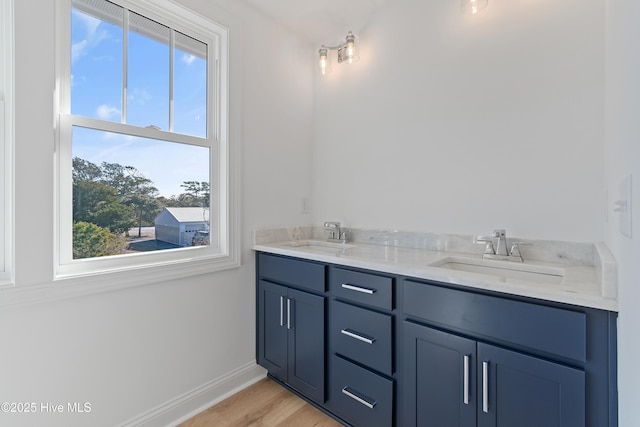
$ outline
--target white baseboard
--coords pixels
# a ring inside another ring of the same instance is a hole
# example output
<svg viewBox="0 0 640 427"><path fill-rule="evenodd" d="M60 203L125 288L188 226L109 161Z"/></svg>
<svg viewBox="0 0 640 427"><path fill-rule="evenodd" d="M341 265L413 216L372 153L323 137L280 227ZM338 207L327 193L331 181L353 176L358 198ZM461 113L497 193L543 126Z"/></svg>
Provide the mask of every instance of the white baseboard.
<svg viewBox="0 0 640 427"><path fill-rule="evenodd" d="M225 375L196 388L140 415L123 423L118 427L140 427L175 426L181 423L230 396L265 377L267 372L253 361Z"/></svg>

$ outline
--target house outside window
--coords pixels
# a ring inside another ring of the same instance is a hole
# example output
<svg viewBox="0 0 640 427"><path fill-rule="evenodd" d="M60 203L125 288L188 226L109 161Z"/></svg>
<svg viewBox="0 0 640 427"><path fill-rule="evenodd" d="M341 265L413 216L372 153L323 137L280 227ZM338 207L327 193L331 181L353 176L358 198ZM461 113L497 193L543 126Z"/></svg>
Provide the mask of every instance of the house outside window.
<svg viewBox="0 0 640 427"><path fill-rule="evenodd" d="M237 229L232 181L234 177L228 137L228 31L220 25L173 2L140 0L58 0L58 19L61 23L57 56L59 112L57 151L58 224L57 235L57 278L159 266L184 266L185 262L202 264L201 269L214 270L238 266ZM179 245L167 244L155 231L157 219L168 208L188 208L207 213L198 238ZM207 239L201 238L206 228Z"/></svg>

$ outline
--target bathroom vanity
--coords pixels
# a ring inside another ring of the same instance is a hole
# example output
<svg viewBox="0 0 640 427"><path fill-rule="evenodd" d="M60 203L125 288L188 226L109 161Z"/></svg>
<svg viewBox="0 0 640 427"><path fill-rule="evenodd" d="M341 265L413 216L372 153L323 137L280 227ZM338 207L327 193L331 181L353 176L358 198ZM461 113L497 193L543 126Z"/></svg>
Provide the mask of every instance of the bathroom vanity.
<svg viewBox="0 0 640 427"><path fill-rule="evenodd" d="M257 308L257 361L273 378L344 423L356 426L616 426L617 420L616 361L616 299L605 295L611 291L610 261L603 248L595 248L593 266L543 261L526 261L504 276L482 267L503 268L503 263L482 263L478 254L355 242L339 245L311 239L295 239L276 242L256 242ZM535 283L536 274L556 275L561 279L550 278L551 283ZM471 271L461 270L461 265L470 259Z"/></svg>

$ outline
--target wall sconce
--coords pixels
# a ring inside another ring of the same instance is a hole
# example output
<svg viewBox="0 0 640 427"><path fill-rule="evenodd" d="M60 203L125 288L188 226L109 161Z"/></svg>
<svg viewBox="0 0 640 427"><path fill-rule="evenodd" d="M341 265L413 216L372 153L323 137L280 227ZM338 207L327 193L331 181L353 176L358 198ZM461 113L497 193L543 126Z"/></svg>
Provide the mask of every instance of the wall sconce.
<svg viewBox="0 0 640 427"><path fill-rule="evenodd" d="M461 12L467 14L475 14L486 7L488 3L488 0L461 0Z"/></svg>
<svg viewBox="0 0 640 427"><path fill-rule="evenodd" d="M333 50L337 50L337 61L339 64L344 62L351 64L359 60L359 55L358 40L353 33L349 31L343 43L337 46L328 46L322 45L319 51L319 64L322 75L324 75L331 72L331 62L329 54L329 51Z"/></svg>

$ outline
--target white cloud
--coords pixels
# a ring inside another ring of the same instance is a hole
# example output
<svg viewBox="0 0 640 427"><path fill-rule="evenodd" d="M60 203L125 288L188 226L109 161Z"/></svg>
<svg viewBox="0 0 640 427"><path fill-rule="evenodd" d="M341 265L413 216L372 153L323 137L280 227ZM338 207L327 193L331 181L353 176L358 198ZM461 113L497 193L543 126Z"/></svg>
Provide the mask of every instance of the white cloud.
<svg viewBox="0 0 640 427"><path fill-rule="evenodd" d="M99 31L99 27L102 21L96 18L74 10L73 12L74 22L78 22L85 32L83 40L77 42L72 45L72 61L75 61L82 56L86 55L91 49L99 44L103 40L108 37L107 31Z"/></svg>
<svg viewBox="0 0 640 427"><path fill-rule="evenodd" d="M72 61L76 61L79 57L83 56L86 52L87 44L88 46L88 41L85 39L73 45L72 46L71 50L72 54Z"/></svg>
<svg viewBox="0 0 640 427"><path fill-rule="evenodd" d="M134 88L128 92L131 94L128 96L128 100L130 103L134 102L143 105L148 101L152 99L152 97L150 93L144 89Z"/></svg>
<svg viewBox="0 0 640 427"><path fill-rule="evenodd" d="M186 63L189 67L192 63L196 58L196 56L189 54L184 54L182 58L182 61Z"/></svg>
<svg viewBox="0 0 640 427"><path fill-rule="evenodd" d="M117 108L106 104L102 104L97 108L96 113L99 118L103 120L109 120L114 117L118 115L120 115L120 110Z"/></svg>
<svg viewBox="0 0 640 427"><path fill-rule="evenodd" d="M97 29L101 22L101 20L90 15L73 10L73 16L78 19L78 20L86 30L88 34L92 34L96 32Z"/></svg>

